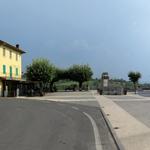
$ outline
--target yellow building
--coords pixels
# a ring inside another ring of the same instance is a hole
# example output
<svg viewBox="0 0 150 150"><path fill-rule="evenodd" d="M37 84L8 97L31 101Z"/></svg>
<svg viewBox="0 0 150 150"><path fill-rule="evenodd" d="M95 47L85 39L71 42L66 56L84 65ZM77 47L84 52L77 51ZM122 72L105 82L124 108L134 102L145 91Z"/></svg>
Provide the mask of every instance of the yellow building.
<svg viewBox="0 0 150 150"><path fill-rule="evenodd" d="M24 51L20 49L18 44L15 46L12 45L0 40L0 96L15 96L17 91L17 84L20 80L21 82L22 74L22 54L25 53Z"/></svg>

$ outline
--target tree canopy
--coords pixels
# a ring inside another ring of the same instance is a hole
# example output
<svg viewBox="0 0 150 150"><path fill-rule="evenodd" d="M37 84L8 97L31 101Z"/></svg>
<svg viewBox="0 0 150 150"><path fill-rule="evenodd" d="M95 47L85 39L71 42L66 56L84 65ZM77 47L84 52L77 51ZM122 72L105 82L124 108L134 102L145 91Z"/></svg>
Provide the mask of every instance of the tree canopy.
<svg viewBox="0 0 150 150"><path fill-rule="evenodd" d="M128 73L129 80L132 82L133 82L135 91L136 94L136 90L137 86L136 84L138 83L138 81L141 77L141 73L139 72L134 72L132 71Z"/></svg>
<svg viewBox="0 0 150 150"><path fill-rule="evenodd" d="M89 65L75 65L71 66L68 70L68 75L69 79L75 81L79 83L79 87L81 90L82 86L82 83L86 81L89 81L91 78L93 74L93 73Z"/></svg>
<svg viewBox="0 0 150 150"><path fill-rule="evenodd" d="M46 59L40 58L33 60L33 62L29 65L27 67L26 72L26 76L28 80L34 81L38 81L41 83L50 83L50 90L53 91L53 89L54 83L60 80L70 80L75 81L79 83L79 87L81 90L83 82L88 81L90 80L93 74L93 73L89 65L73 65L67 69L61 69L56 67L52 64Z"/></svg>
<svg viewBox="0 0 150 150"><path fill-rule="evenodd" d="M54 67L54 72L52 78L50 82L50 91L52 92L54 87L53 87L55 82L59 81L60 80L66 79L66 75L65 77L66 71L65 70L57 68L58 67Z"/></svg>
<svg viewBox="0 0 150 150"><path fill-rule="evenodd" d="M33 81L39 81L44 83L49 82L51 81L54 75L54 68L53 64L50 63L47 59L39 58L34 60L33 60L32 64L28 65L26 71L27 79Z"/></svg>
<svg viewBox="0 0 150 150"><path fill-rule="evenodd" d="M130 81L134 82L132 83L137 83L138 81L141 77L141 73L140 72L136 72L130 71L132 72L129 72L128 76Z"/></svg>

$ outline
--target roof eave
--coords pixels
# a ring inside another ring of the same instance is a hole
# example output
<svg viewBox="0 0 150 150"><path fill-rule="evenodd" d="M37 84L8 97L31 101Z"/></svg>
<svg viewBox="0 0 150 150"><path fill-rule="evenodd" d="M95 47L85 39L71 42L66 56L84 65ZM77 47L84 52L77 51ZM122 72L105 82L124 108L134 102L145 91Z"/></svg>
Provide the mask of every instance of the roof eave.
<svg viewBox="0 0 150 150"><path fill-rule="evenodd" d="M1 40L0 41L0 45L3 45L13 49L14 50L22 54L26 53L26 52L18 48L17 48L14 46L8 43Z"/></svg>

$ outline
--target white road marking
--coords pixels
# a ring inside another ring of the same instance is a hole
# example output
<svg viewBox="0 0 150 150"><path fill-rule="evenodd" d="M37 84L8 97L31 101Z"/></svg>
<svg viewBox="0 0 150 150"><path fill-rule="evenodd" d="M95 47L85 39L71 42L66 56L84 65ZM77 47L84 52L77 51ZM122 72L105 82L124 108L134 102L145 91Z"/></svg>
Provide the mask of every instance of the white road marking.
<svg viewBox="0 0 150 150"><path fill-rule="evenodd" d="M73 109L78 110L80 109L74 106L72 106Z"/></svg>
<svg viewBox="0 0 150 150"><path fill-rule="evenodd" d="M103 150L102 147L102 146L99 133L98 128L95 121L94 120L90 115L84 112L83 112L89 119L91 121L93 128L95 139L96 150Z"/></svg>

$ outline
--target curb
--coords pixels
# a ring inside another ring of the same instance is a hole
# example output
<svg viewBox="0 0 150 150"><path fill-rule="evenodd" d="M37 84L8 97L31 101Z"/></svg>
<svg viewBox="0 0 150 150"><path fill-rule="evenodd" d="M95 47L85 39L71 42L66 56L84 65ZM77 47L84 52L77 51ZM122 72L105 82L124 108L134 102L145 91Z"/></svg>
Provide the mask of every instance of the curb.
<svg viewBox="0 0 150 150"><path fill-rule="evenodd" d="M96 98L100 108L100 111L103 117L109 131L111 135L116 146L117 150L125 150L125 149L119 138L117 137L116 132L115 132L113 127L108 119L106 115L102 109L102 108L99 102L98 101L97 97L93 95L95 94L92 92L93 96Z"/></svg>
<svg viewBox="0 0 150 150"><path fill-rule="evenodd" d="M102 109L99 103L101 113L107 126L110 133L117 148L117 150L125 150L125 149L121 142L117 136L111 124L106 115Z"/></svg>

